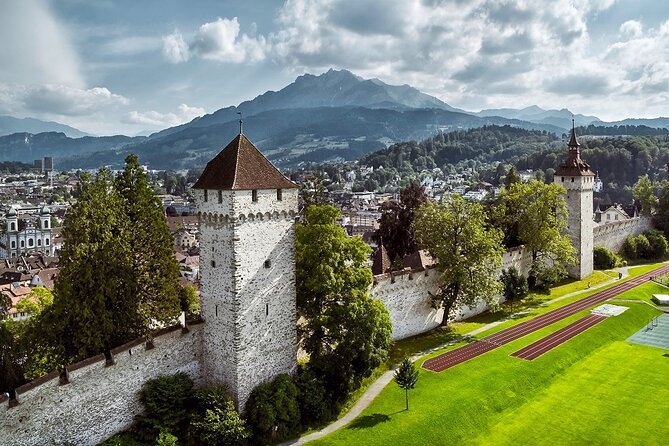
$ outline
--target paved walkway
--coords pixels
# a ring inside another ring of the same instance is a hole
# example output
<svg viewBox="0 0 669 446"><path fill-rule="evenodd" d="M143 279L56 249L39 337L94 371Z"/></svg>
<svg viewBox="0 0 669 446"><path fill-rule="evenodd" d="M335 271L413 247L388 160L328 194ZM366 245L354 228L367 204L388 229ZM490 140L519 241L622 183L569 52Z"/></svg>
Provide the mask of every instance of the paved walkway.
<svg viewBox="0 0 669 446"><path fill-rule="evenodd" d="M363 410L367 408L376 397L385 387L389 383L393 380L394 370L389 370L379 377L367 390L351 409L341 418L331 424L320 430L294 440L282 443L278 446L302 445L330 434L345 426L355 419ZM569 293L541 304L513 314L494 322L485 325L453 340L430 349L426 350L415 355L410 358L412 361L416 361L422 357L449 346L460 342L490 329L520 315L524 315L538 308L547 306L551 304L571 297L598 289L619 281L616 277L610 280L580 291ZM630 275L627 267L613 269L617 272L622 273L624 279Z"/></svg>

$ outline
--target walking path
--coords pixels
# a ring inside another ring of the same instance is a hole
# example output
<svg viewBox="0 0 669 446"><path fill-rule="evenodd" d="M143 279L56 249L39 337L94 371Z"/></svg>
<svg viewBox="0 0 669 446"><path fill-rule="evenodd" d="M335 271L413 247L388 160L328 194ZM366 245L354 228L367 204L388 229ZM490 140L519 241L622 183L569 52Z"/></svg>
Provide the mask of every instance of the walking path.
<svg viewBox="0 0 669 446"><path fill-rule="evenodd" d="M393 380L395 370L389 370L382 375L373 383L351 409L341 418L331 424L320 430L299 438L282 443L278 446L302 445L330 434L345 426L355 419L363 410L367 408L376 397L385 387L389 383ZM615 278L610 280L580 291L569 293L536 306L508 316L497 321L487 324L464 335L438 346L421 352L411 357L411 361L416 361L422 357L449 346L460 342L490 329L520 315L526 314L538 308L547 306L570 297L592 291L609 285L620 280ZM623 274L622 279L629 276L629 267L623 267L612 270Z"/></svg>

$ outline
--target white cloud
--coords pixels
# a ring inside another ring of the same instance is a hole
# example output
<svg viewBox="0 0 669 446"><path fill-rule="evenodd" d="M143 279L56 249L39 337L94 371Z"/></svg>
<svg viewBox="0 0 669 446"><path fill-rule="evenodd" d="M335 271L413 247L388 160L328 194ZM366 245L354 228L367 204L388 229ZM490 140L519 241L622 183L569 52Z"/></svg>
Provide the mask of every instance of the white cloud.
<svg viewBox="0 0 669 446"><path fill-rule="evenodd" d="M178 113L163 113L156 111L145 111L147 112L132 111L126 114L122 120L122 122L130 124L137 124L162 128L174 126L189 122L195 118L205 114L205 109L197 107L191 107L185 104L181 104L178 108Z"/></svg>
<svg viewBox="0 0 669 446"><path fill-rule="evenodd" d="M619 29L620 34L625 37L632 38L637 38L641 36L643 31L642 25L639 21L633 20L628 20L621 25Z"/></svg>
<svg viewBox="0 0 669 446"><path fill-rule="evenodd" d="M128 103L128 99L121 95L115 94L103 87L96 87L88 89L82 89L59 84L48 84L36 86L10 85L0 85L0 102L7 113L18 114L30 114L42 116L80 116L92 114L111 108Z"/></svg>
<svg viewBox="0 0 669 446"><path fill-rule="evenodd" d="M171 63L179 63L188 61L190 57L190 53L188 45L183 38L182 34L176 30L173 34L163 37L163 54Z"/></svg>
<svg viewBox="0 0 669 446"><path fill-rule="evenodd" d="M163 54L171 63L179 63L188 61L191 57L196 56L205 59L229 63L254 63L265 59L268 46L264 36L252 37L244 33L240 33L240 25L236 16L232 19L220 18L212 22L205 23L191 36L185 39L181 33L177 31L170 35L163 37ZM252 26L252 33L255 33L255 26Z"/></svg>

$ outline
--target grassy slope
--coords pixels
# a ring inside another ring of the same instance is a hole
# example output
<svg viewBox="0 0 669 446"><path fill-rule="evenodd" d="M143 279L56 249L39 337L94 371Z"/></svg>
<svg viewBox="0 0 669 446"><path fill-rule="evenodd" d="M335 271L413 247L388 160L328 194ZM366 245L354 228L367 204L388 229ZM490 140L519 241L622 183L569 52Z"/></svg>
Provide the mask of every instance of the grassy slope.
<svg viewBox="0 0 669 446"><path fill-rule="evenodd" d="M661 377L669 376L669 360L662 356L666 351L640 346L633 346L621 341L642 327L656 311L644 304L625 304L632 308L619 317L610 318L554 350L531 362L509 357L510 353L587 314L583 312L440 374L421 370L417 388L410 393L411 411L403 411L403 392L393 384L389 385L363 414L346 428L313 444L452 444L461 442L487 444L519 443L578 444L587 438L602 442L613 439L618 444L636 442L639 428L669 396L667 389L662 391ZM645 444L660 443L669 433L669 427L659 423L643 433ZM650 292L653 285L645 285L629 293Z"/></svg>

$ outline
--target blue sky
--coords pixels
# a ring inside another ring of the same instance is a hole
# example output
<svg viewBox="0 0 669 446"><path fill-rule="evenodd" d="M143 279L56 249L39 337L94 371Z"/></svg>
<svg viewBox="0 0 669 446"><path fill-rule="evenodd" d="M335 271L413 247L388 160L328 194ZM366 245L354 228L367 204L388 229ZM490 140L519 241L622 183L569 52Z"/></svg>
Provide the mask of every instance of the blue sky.
<svg viewBox="0 0 669 446"><path fill-rule="evenodd" d="M193 118L285 86L301 73L320 73L332 67L348 69L364 77L377 77L390 84L410 84L455 106L470 110L537 105L547 108L564 108L610 120L631 117L654 117L669 114L669 2L646 0L295 0L280 1L176 0L0 0L0 114L56 120L95 134L136 133L180 124Z"/></svg>

